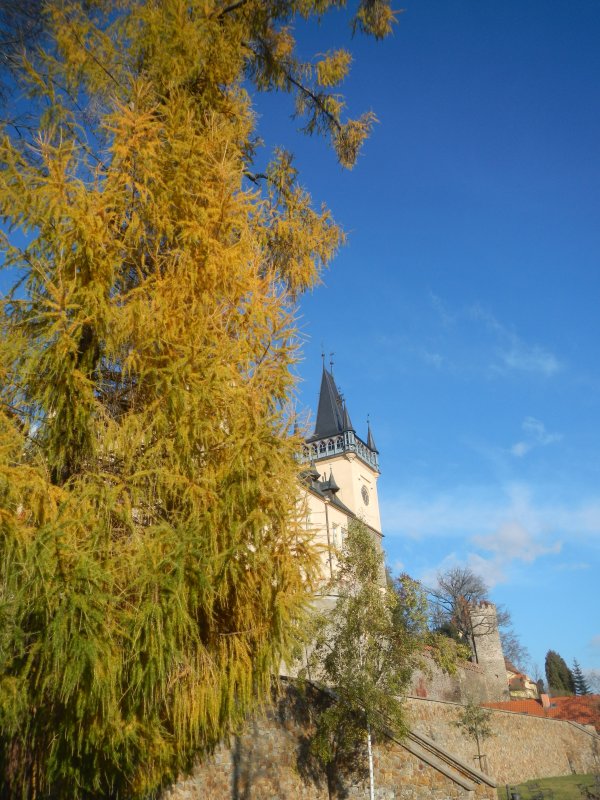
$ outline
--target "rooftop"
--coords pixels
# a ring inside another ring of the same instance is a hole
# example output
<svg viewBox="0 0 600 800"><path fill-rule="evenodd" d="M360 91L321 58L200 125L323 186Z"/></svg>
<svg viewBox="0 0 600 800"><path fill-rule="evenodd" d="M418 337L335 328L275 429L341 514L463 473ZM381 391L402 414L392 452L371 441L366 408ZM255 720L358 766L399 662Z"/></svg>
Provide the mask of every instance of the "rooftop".
<svg viewBox="0 0 600 800"><path fill-rule="evenodd" d="M578 696L554 697L549 698L550 707L544 708L541 701L530 699L516 699L504 702L488 703L483 704L486 708L497 709L512 712L542 717L573 721L583 725L593 725L600 734L600 695L580 695Z"/></svg>

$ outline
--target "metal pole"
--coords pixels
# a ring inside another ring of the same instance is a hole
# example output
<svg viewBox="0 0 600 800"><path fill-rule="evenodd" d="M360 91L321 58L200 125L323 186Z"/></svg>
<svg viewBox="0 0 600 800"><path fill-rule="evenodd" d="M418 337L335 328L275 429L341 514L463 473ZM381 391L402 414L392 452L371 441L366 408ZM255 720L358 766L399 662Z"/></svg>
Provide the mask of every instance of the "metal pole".
<svg viewBox="0 0 600 800"><path fill-rule="evenodd" d="M370 790L370 800L374 800L374 780L373 761L371 739L370 725L371 724L367 723L367 740L368 754L369 768Z"/></svg>

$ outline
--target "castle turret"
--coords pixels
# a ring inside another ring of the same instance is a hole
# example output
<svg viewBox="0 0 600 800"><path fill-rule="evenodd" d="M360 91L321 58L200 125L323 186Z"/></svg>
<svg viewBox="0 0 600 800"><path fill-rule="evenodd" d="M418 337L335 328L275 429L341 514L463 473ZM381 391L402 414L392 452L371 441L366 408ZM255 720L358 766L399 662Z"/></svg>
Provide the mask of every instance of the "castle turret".
<svg viewBox="0 0 600 800"><path fill-rule="evenodd" d="M498 626L496 606L487 600L470 605L470 613L474 653L476 661L485 671L486 697L487 701L501 701L509 699L508 683L505 663Z"/></svg>

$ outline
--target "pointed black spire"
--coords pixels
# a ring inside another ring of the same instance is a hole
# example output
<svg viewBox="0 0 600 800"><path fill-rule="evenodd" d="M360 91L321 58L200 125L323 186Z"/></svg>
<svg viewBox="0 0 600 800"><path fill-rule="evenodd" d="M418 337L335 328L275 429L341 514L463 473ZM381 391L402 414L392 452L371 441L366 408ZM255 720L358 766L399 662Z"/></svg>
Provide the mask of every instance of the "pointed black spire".
<svg viewBox="0 0 600 800"><path fill-rule="evenodd" d="M367 419L368 428L367 445L369 449L376 453L379 452L376 446L372 433L369 419Z"/></svg>
<svg viewBox="0 0 600 800"><path fill-rule="evenodd" d="M343 402L331 373L323 366L322 376L316 422L313 439L319 439L334 436L346 430L351 429L351 422L349 427L345 426L345 416L349 423L349 417L345 410Z"/></svg>
<svg viewBox="0 0 600 800"><path fill-rule="evenodd" d="M305 458L311 457L318 461L335 457L342 454L351 453L358 457L377 472L379 471L378 460L378 451L368 422L368 436L366 442L356 435L345 401L336 384L332 373L323 363L321 384L320 388L315 428L311 437L305 440ZM322 486L327 487L329 480L323 475Z"/></svg>
<svg viewBox="0 0 600 800"><path fill-rule="evenodd" d="M344 431L350 430L354 430L349 415L345 401L343 401L343 405L342 422Z"/></svg>
<svg viewBox="0 0 600 800"><path fill-rule="evenodd" d="M330 474L328 482L328 487L327 487L331 492L335 494L336 493L340 490L340 488L337 484L333 475L332 469L330 467Z"/></svg>

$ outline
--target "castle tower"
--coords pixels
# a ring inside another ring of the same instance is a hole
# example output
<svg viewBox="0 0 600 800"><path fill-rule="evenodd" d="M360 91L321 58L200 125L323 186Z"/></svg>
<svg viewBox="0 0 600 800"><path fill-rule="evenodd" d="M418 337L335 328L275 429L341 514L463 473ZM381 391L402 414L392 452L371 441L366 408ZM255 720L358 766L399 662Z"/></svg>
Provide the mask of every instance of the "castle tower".
<svg viewBox="0 0 600 800"><path fill-rule="evenodd" d="M305 441L304 458L314 464L314 468L326 477L333 473L335 478L338 497L350 511L380 534L381 526L377 488L377 480L379 476L378 453L369 423L365 441L358 436L352 424L347 407L335 383L332 372L323 367L316 422L313 435Z"/></svg>
<svg viewBox="0 0 600 800"><path fill-rule="evenodd" d="M487 701L502 701L510 699L506 668L498 626L496 608L494 604L488 601L481 601L470 606L470 612L473 644L477 663L485 670L486 697Z"/></svg>

